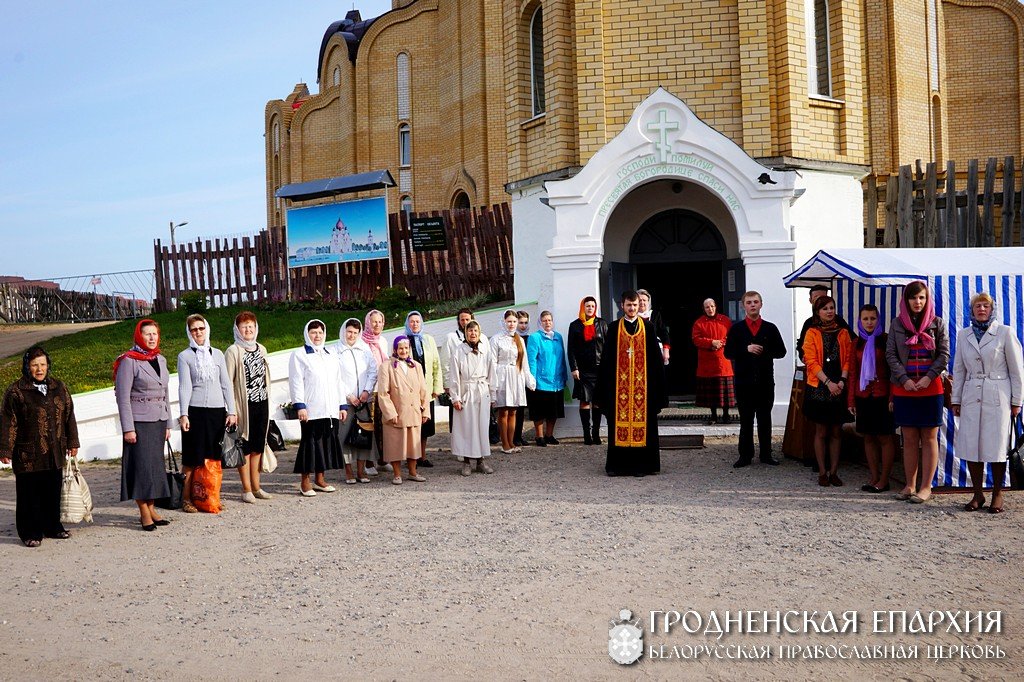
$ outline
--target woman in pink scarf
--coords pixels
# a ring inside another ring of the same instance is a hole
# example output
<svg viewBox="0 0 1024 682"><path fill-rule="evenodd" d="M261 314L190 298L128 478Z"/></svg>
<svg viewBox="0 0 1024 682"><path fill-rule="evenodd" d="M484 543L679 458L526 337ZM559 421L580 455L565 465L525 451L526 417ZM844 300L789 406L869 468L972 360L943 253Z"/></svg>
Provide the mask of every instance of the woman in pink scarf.
<svg viewBox="0 0 1024 682"><path fill-rule="evenodd" d="M385 316L380 310L374 309L368 312L364 319L364 327L360 337L367 344L379 370L386 361L390 355L387 340L382 333L384 328ZM384 465L383 440L383 434L380 411L377 402L377 394L375 389L372 401L374 416L374 445L377 451L377 462ZM376 476L378 472L375 466L367 466L366 473L372 476Z"/></svg>
<svg viewBox="0 0 1024 682"><path fill-rule="evenodd" d="M919 505L931 500L933 482L938 462L938 430L943 422L944 393L941 375L947 371L950 354L946 323L935 315L934 303L925 282L915 281L905 287L901 301L899 315L892 321L886 347L886 359L891 372L894 421L902 430L904 466L907 484L896 497Z"/></svg>

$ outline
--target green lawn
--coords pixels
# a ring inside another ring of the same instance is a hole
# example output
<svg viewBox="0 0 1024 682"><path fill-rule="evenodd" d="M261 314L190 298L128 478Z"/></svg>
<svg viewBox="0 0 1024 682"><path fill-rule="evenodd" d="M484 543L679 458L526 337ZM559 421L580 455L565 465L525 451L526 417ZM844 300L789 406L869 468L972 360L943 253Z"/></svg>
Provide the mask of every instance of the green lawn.
<svg viewBox="0 0 1024 682"><path fill-rule="evenodd" d="M118 355L131 347L136 320L128 320L111 325L94 328L50 340L43 345L52 358L54 376L65 382L73 394L112 386L112 363ZM256 311L260 326L259 340L271 352L295 347L303 343L303 329L307 321L314 318L323 320L327 326L329 342L337 339L340 326L350 316L362 321L369 308L360 310L346 311L340 310ZM187 316L183 311L153 315L162 328L161 351L166 358L171 372L176 372L176 355L188 346L184 321ZM233 342L232 326L235 315L246 307L227 307L204 312L212 327L212 345L223 350ZM18 355L0 360L0 392L20 376L23 349ZM409 307L398 310L385 310L388 328L402 324ZM429 321L436 318L429 307L422 311Z"/></svg>

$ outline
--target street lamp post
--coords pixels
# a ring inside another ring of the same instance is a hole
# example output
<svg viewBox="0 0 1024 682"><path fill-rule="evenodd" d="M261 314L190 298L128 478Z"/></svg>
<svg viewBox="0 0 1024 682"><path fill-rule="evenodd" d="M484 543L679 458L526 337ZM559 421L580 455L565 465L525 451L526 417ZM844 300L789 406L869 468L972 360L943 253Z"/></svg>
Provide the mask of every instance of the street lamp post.
<svg viewBox="0 0 1024 682"><path fill-rule="evenodd" d="M170 242L171 250L173 251L175 244L175 232L177 228L187 225L189 221L185 221L175 224L174 221L170 221L170 236L171 240Z"/></svg>

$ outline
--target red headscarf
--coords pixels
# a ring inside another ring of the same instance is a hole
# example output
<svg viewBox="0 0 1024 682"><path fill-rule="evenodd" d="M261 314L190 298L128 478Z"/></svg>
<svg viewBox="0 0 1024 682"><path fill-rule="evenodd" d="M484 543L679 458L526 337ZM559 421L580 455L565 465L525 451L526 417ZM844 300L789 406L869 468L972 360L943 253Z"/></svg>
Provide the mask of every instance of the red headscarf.
<svg viewBox="0 0 1024 682"><path fill-rule="evenodd" d="M146 318L139 321L135 329L134 336L134 346L129 350L118 357L113 364L113 373L115 380L119 366L122 360L127 357L137 360L148 361L155 359L160 353L158 335L158 346L152 350L145 349L145 342L141 331L144 326L155 326L159 332L159 325L152 319Z"/></svg>
<svg viewBox="0 0 1024 682"><path fill-rule="evenodd" d="M578 319L583 323L583 334L585 343L594 340L596 330L595 325L597 315L596 304L596 298L589 296L581 300L580 305ZM591 318L587 318L585 311L585 306L587 301L594 301L595 305L595 316Z"/></svg>

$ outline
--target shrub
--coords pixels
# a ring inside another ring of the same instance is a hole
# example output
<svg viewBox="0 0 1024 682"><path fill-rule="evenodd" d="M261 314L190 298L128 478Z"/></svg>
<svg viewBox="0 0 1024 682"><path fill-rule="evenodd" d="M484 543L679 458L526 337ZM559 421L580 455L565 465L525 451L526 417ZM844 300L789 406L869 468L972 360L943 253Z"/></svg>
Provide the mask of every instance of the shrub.
<svg viewBox="0 0 1024 682"><path fill-rule="evenodd" d="M199 291L192 291L182 295L179 299L179 308L189 315L199 313L205 313L208 309L208 299L206 293Z"/></svg>

